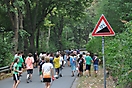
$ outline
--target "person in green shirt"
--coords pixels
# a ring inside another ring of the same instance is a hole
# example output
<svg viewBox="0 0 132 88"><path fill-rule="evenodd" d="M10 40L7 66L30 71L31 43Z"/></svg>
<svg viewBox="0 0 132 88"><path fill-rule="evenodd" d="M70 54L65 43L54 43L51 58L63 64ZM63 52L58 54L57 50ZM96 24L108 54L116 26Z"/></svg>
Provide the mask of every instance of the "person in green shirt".
<svg viewBox="0 0 132 88"><path fill-rule="evenodd" d="M88 73L90 77L91 75L91 70L90 72L91 66L91 65L93 61L91 57L89 51L86 55L85 59L86 63L86 76L88 76Z"/></svg>
<svg viewBox="0 0 132 88"><path fill-rule="evenodd" d="M19 62L19 58L17 58L14 60L13 69L13 79L14 81L13 88L17 88L17 87L20 82L19 77L19 73L23 72L21 71L19 71L19 67L18 62Z"/></svg>
<svg viewBox="0 0 132 88"><path fill-rule="evenodd" d="M15 56L13 61L15 61L17 57L18 59L19 57L18 68L19 66L19 71L22 71L22 66L25 67L24 64L24 60L23 60L21 52L18 52L16 56ZM10 67L11 71L12 69L13 64L14 66L14 62L13 62ZM21 74L23 73L19 74L20 77Z"/></svg>

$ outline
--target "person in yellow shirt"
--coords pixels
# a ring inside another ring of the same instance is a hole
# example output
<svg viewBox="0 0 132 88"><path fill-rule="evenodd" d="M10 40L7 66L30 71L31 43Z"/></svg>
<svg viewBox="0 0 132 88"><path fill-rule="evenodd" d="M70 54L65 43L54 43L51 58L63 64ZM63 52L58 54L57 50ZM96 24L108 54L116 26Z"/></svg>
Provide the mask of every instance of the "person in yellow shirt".
<svg viewBox="0 0 132 88"><path fill-rule="evenodd" d="M53 61L56 74L57 77L55 78L58 78L60 65L60 58L59 54L57 54Z"/></svg>

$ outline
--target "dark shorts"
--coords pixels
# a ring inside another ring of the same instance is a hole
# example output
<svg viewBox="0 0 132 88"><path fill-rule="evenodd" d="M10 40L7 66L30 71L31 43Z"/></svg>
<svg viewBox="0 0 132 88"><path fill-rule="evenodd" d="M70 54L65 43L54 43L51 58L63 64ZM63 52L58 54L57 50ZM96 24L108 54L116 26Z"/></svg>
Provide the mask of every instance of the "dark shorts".
<svg viewBox="0 0 132 88"><path fill-rule="evenodd" d="M79 67L79 71L82 72L83 72L83 65L80 65Z"/></svg>
<svg viewBox="0 0 132 88"><path fill-rule="evenodd" d="M61 68L55 68L55 73L56 71L59 75L59 69Z"/></svg>
<svg viewBox="0 0 132 88"><path fill-rule="evenodd" d="M27 74L33 74L33 69L28 69L27 72Z"/></svg>
<svg viewBox="0 0 132 88"><path fill-rule="evenodd" d="M61 66L60 64L60 70L64 69L63 68L62 64Z"/></svg>
<svg viewBox="0 0 132 88"><path fill-rule="evenodd" d="M70 61L70 58L68 58L67 61Z"/></svg>
<svg viewBox="0 0 132 88"><path fill-rule="evenodd" d="M19 78L18 74L13 74L13 80L15 81L19 80Z"/></svg>
<svg viewBox="0 0 132 88"><path fill-rule="evenodd" d="M22 67L19 67L19 71L23 70L22 69Z"/></svg>
<svg viewBox="0 0 132 88"><path fill-rule="evenodd" d="M34 59L34 63L36 63L40 61L38 59Z"/></svg>
<svg viewBox="0 0 132 88"><path fill-rule="evenodd" d="M92 65L86 65L86 70L89 70L90 72L91 66Z"/></svg>
<svg viewBox="0 0 132 88"><path fill-rule="evenodd" d="M43 82L51 82L51 78L43 78Z"/></svg>
<svg viewBox="0 0 132 88"><path fill-rule="evenodd" d="M24 68L23 64L22 67L23 68Z"/></svg>

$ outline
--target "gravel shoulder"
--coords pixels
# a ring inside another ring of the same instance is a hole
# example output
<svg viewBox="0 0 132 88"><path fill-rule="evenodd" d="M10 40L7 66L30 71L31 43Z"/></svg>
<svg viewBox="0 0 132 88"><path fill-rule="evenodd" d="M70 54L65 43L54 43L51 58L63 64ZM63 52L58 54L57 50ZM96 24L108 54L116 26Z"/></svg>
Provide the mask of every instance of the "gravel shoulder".
<svg viewBox="0 0 132 88"><path fill-rule="evenodd" d="M80 77L76 77L76 78L71 88L104 88L104 81L103 68L101 67L99 67L98 75L96 78L94 75L93 67L91 70L92 76L88 77L85 76L85 72L84 71L84 76ZM109 88L116 88L114 83L112 79L113 78L109 76L106 80L106 87Z"/></svg>

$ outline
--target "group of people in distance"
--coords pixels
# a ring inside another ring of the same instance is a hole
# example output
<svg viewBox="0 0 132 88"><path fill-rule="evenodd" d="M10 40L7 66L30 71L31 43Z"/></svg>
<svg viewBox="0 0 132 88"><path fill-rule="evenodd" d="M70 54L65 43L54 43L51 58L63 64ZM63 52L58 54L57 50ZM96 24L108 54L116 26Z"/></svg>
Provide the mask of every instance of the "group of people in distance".
<svg viewBox="0 0 132 88"><path fill-rule="evenodd" d="M68 67L69 66L71 69L71 77L74 77L76 72L78 73L77 76L82 76L85 69L86 73L86 77L91 76L91 70L90 72L92 62L94 66L95 76L95 77L97 76L98 66L100 59L99 60L97 56L96 53L92 59L89 52L85 54L86 53L80 54L79 52L75 51L69 51L68 53L62 52L58 51L60 52L52 53L48 53L44 52L40 53L40 56L36 51L34 55L31 54L33 53L29 53L27 57L25 58L23 54L23 52L18 52L14 57L14 59L10 67L10 69L13 69L13 79L14 81L13 88L17 88L19 83L20 83L20 78L22 74L24 68L25 69L26 67L27 74L27 78L26 76L27 82L27 83L32 82L32 78L33 70L34 68L38 67L39 71L40 79L40 81L45 83L45 88L50 88L50 83L56 79L63 76L62 71L62 69L66 66L66 62ZM87 68L84 68L85 67Z"/></svg>
<svg viewBox="0 0 132 88"><path fill-rule="evenodd" d="M69 67L70 65L72 72L72 77L75 75L76 69L78 73L77 75L78 77L83 75L83 73L85 73L86 77L91 76L91 66L93 62L93 64L95 73L95 77L97 77L98 67L100 61L101 61L98 57L96 53L93 57L94 58L91 57L89 52L85 53L83 52L82 54L78 53L76 51L72 51L74 52L69 55L68 56L67 61L69 61L68 64ZM86 72L83 71L85 70Z"/></svg>

